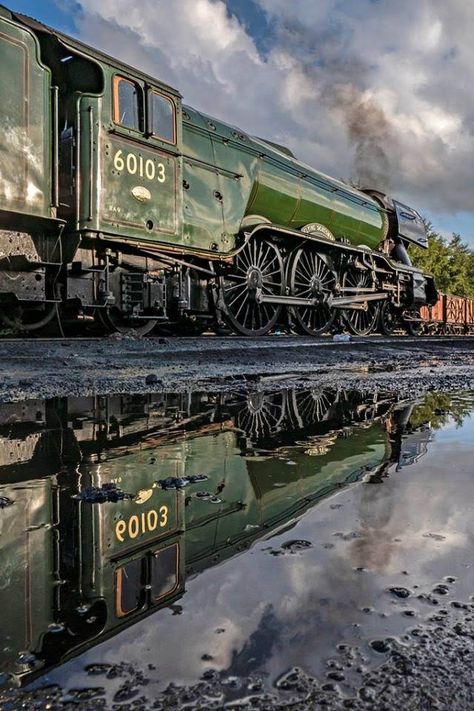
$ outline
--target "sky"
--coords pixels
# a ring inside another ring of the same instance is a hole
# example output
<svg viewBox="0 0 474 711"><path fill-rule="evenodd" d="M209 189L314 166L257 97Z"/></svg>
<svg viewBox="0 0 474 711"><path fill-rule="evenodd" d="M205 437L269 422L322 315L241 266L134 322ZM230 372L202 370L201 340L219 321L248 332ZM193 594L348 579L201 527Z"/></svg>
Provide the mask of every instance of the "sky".
<svg viewBox="0 0 474 711"><path fill-rule="evenodd" d="M219 0L17 0L10 0L10 8L30 15L142 69L181 90L185 103L240 127L243 131L287 145L300 159L327 174L364 186L380 188L417 209L445 236L457 231L474 248L474 93L472 86L474 59L474 4L465 0Z"/></svg>

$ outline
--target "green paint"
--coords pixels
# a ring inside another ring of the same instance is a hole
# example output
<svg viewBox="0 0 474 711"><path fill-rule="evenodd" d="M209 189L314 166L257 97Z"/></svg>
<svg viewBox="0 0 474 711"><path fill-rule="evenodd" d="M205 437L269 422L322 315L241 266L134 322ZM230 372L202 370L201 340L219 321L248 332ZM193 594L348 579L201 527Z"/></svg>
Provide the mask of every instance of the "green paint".
<svg viewBox="0 0 474 711"><path fill-rule="evenodd" d="M52 152L51 131L51 73L41 62L38 42L33 34L13 23L5 16L0 19L0 64L2 68L0 75L0 128L2 136L0 163L0 212L50 219L52 215L51 156Z"/></svg>

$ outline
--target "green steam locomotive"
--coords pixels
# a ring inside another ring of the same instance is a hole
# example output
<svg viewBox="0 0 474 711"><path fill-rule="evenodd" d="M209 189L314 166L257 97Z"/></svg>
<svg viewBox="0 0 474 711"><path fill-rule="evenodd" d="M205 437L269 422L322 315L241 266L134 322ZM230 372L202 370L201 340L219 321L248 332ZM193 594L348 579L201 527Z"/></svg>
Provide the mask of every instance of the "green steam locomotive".
<svg viewBox="0 0 474 711"><path fill-rule="evenodd" d="M252 543L291 525L320 500L361 477L382 476L393 462L408 464L423 453L431 433L425 428L405 439L410 420L416 422L412 404L396 403L391 396L374 396L334 390L208 396L204 394L85 398L5 404L0 407L0 543L2 550L0 601L4 613L0 633L0 681L25 683L174 602L184 594L186 579L249 547ZM294 465L283 467L281 457L287 447ZM426 406L417 419L424 422L431 412ZM268 453L277 446L275 457Z"/></svg>
<svg viewBox="0 0 474 711"><path fill-rule="evenodd" d="M297 332L313 335L343 327L356 334L367 334L380 326L388 334L399 323L415 333L419 324L419 306L437 301L434 280L411 265L407 245L427 246L427 233L418 212L369 186L362 191L322 174L298 161L287 148L253 136L183 105L179 92L161 82L27 17L0 7L0 31L2 156L0 178L0 318L6 326L27 332L58 323L98 323L102 330L146 334L159 324L174 332L226 329L244 335L263 335L282 323Z"/></svg>

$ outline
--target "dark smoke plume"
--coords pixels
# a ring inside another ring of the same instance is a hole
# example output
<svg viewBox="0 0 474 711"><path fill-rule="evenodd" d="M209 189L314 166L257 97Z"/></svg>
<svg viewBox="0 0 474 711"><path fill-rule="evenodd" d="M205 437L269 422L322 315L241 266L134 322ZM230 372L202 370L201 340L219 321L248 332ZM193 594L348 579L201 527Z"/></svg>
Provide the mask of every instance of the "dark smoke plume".
<svg viewBox="0 0 474 711"><path fill-rule="evenodd" d="M359 186L388 190L395 167L395 158L397 147L397 140L389 119L381 107L367 93L367 80L370 69L361 59L348 53L343 34L337 27L322 33L303 26L300 22L287 22L281 24L278 29L283 48L300 62L304 72L314 88L314 100L323 104L342 121L354 150L353 160L354 180Z"/></svg>
<svg viewBox="0 0 474 711"><path fill-rule="evenodd" d="M359 91L352 86L348 87L335 86L332 103L334 110L341 112L351 143L354 147L354 155L353 159L355 179L359 186L389 190L393 168L391 157L396 140L385 112L372 99L364 97Z"/></svg>

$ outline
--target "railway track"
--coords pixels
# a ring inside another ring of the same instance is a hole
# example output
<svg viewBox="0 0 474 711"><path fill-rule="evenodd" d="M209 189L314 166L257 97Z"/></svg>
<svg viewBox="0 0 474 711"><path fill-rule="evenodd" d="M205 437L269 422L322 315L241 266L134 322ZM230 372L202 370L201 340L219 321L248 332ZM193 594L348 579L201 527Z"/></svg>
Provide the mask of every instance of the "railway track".
<svg viewBox="0 0 474 711"><path fill-rule="evenodd" d="M211 393L235 389L248 391L268 385L272 388L303 387L366 387L394 391L413 392L420 387L470 389L474 374L474 339L469 337L358 336L350 342L335 342L329 337L280 336L251 338L206 336L198 337L100 339L96 338L61 339L5 339L0 342L0 401L16 401L60 397L119 393L132 398L151 392L181 392L192 390Z"/></svg>
<svg viewBox="0 0 474 711"><path fill-rule="evenodd" d="M370 334L366 336L352 336L347 340L333 340L332 336L309 337L292 334L277 336L244 337L236 335L219 336L214 334L207 334L199 336L149 336L145 338L128 336L69 336L27 337L11 336L0 337L0 349L2 344L23 343L49 343L53 344L74 343L98 343L137 342L148 343L153 346L172 343L178 344L219 343L223 348L227 342L231 348L237 343L248 346L257 346L268 348L294 345L328 346L335 346L340 347L358 343L387 343L432 343L474 342L474 333L463 335L427 335L413 336L404 334L388 336L377 334Z"/></svg>

